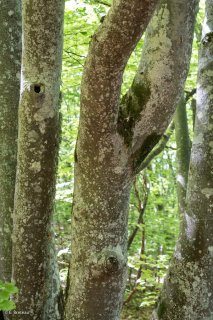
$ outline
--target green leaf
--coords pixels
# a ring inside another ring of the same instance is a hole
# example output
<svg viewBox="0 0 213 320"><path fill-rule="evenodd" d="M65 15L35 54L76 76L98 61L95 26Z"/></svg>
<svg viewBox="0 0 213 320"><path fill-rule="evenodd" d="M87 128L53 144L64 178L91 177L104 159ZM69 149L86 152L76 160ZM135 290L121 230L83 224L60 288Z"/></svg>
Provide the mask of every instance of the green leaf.
<svg viewBox="0 0 213 320"><path fill-rule="evenodd" d="M0 302L0 310L3 311L9 311L15 309L15 303L12 301L2 301L4 302Z"/></svg>
<svg viewBox="0 0 213 320"><path fill-rule="evenodd" d="M5 290L6 290L11 294L13 294L18 293L18 289L15 285L14 283L6 283L4 284Z"/></svg>
<svg viewBox="0 0 213 320"><path fill-rule="evenodd" d="M11 293L9 291L5 290L0 290L0 302L7 300L9 300Z"/></svg>

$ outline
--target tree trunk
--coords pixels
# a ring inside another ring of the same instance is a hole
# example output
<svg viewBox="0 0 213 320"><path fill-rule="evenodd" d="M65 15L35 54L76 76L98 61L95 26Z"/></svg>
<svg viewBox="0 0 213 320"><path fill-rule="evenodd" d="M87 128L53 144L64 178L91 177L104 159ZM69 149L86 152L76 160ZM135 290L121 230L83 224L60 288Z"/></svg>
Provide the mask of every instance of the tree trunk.
<svg viewBox="0 0 213 320"><path fill-rule="evenodd" d="M68 297L66 308L66 320L115 320L119 319L126 279L127 233L127 217L130 189L135 175L142 162L163 134L172 116L179 93L183 86L186 76L189 63L195 18L195 9L197 1L192 0L185 4L185 0L178 1L163 1L150 25L151 48L148 39L145 46L146 57L148 61L146 67L146 75L149 79L148 88L142 85L136 90L131 90L131 96L125 97L120 104L119 98L124 67L130 55L146 26L153 12L156 1L120 1L116 0L97 33L93 36L85 67L82 86L80 124L75 155L75 179L72 230L71 258ZM155 41L159 44L160 55L157 60L155 54L156 50ZM163 43L158 43L158 31L161 35ZM157 67L163 58L163 63L159 70ZM161 87L159 85L159 76L163 79ZM163 98L157 103L163 93ZM138 95L143 98L137 100ZM154 61L149 57L153 55ZM181 18L177 19L181 12ZM141 78L137 81L141 84ZM141 68L138 74L142 73Z"/></svg>
<svg viewBox="0 0 213 320"><path fill-rule="evenodd" d="M55 181L57 162L59 131L60 80L61 72L64 0L39 0L35 2L23 0L23 42L21 86L21 95L19 115L18 156L14 220L13 251L13 277L19 290L16 311L9 315L8 319L34 319L38 320L59 319L57 301L59 292L57 292L58 286L57 270L54 270L54 252L51 226L55 191ZM50 291L50 287L56 291Z"/></svg>
<svg viewBox="0 0 213 320"><path fill-rule="evenodd" d="M188 1L182 0L161 0L153 17L147 29L141 60L138 70L131 87L128 93L123 99L120 110L119 117L119 131L124 138L126 143L131 145L132 159L133 157L137 172L139 172L143 166L143 161L162 136L172 119L177 104L181 97L188 71L190 61L194 31L195 20L198 6L198 0L192 0Z"/></svg>
<svg viewBox="0 0 213 320"><path fill-rule="evenodd" d="M15 178L16 170L17 139L18 131L17 125L20 84L21 54L21 1L10 0L12 1L4 1L1 3L0 18L1 27L0 43L1 45L0 56L0 120L1 124L0 129L0 219L1 223L0 230L0 280L10 281L12 272L12 241L11 237L12 231L12 215L14 203Z"/></svg>
<svg viewBox="0 0 213 320"><path fill-rule="evenodd" d="M176 154L177 162L177 186L178 206L181 220L185 211L186 203L186 195L188 179L190 156L191 151L190 148L190 141L188 128L188 124L186 108L186 103L184 94L178 104L174 119L175 125L175 131L177 150Z"/></svg>
<svg viewBox="0 0 213 320"><path fill-rule="evenodd" d="M206 0L206 15L203 30L201 51L200 53L197 92L197 104L195 130L191 158L186 202L187 204L181 229L180 239L165 282L156 313L152 319L167 320L187 320L191 319L196 320L211 320L213 317L213 272L213 221L212 217L213 207L213 107L213 66L212 62L213 52L213 9L211 0Z"/></svg>
<svg viewBox="0 0 213 320"><path fill-rule="evenodd" d="M152 14L157 1L145 1L133 0L130 4L128 0L113 1L113 5L100 28L93 38L86 64L82 84L81 109L80 123L76 151L74 203L72 221L72 237L70 273L70 288L68 296L66 311L66 319L109 320L118 319L122 304L126 275L127 249L127 219L129 196L131 185L131 170L128 166L128 150L116 130L123 70L130 55L141 35L145 29Z"/></svg>

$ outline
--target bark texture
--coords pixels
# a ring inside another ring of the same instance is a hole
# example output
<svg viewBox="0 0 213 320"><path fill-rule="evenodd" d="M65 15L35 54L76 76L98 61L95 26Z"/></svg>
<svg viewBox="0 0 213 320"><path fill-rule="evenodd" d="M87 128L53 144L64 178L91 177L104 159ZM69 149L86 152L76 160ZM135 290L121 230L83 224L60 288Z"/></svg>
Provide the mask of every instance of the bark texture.
<svg viewBox="0 0 213 320"><path fill-rule="evenodd" d="M120 93L123 71L129 57L153 13L156 1L117 1L113 2L112 7L99 30L93 37L86 63L82 84L80 125L75 155L75 177L74 198L72 222L72 235L71 258L68 297L66 307L66 320L115 320L119 319L126 279L127 233L127 218L130 188L134 177L142 162L163 134L172 116L179 92L183 85L186 77L190 58L197 1L163 1L150 25L142 59L147 61L144 68L142 63L129 93L120 101ZM141 78L143 69L145 81Z"/></svg>
<svg viewBox="0 0 213 320"><path fill-rule="evenodd" d="M156 313L152 319L169 320L213 320L213 240L212 236L213 232L213 221L212 217L213 209L213 107L213 35L213 10L212 1L206 0L206 15L203 28L202 43L199 62L199 67L197 91L197 104L195 130L191 158L186 203L186 209L184 215L179 242L164 285Z"/></svg>
<svg viewBox="0 0 213 320"><path fill-rule="evenodd" d="M99 30L93 37L86 63L82 84L81 109L80 124L76 150L74 203L72 221L72 237L70 279L70 286L66 308L66 319L109 320L119 319L119 314L121 309L126 276L127 218L129 195L131 184L131 170L128 166L128 151L117 131L117 123L123 70L131 53L146 27L152 14L157 1L143 1L135 0L130 2L125 0L118 0L113 2L112 7Z"/></svg>
<svg viewBox="0 0 213 320"><path fill-rule="evenodd" d="M136 172L140 171L140 165L164 133L170 122L182 92L188 71L191 54L195 20L198 4L198 0L192 0L188 1L182 0L163 0L159 2L157 10L148 27L145 40L144 48L142 54L141 62L131 88L122 101L119 116L119 124L118 128L126 143L131 146L132 157Z"/></svg>
<svg viewBox="0 0 213 320"><path fill-rule="evenodd" d="M0 19L1 30L0 37L0 44L1 48L0 53L0 124L0 219L1 223L0 228L0 280L11 281L12 265L12 241L11 237L12 231L12 215L14 203L15 178L16 170L17 139L18 131L18 111L20 84L21 54L21 1L10 0L1 2Z"/></svg>
<svg viewBox="0 0 213 320"><path fill-rule="evenodd" d="M61 73L64 0L43 0L33 1L23 0L23 42L21 86L21 95L19 115L18 153L17 176L15 199L13 249L13 277L19 290L16 303L17 307L15 311L8 315L9 319L24 320L36 320L59 319L57 298L59 293L57 271L54 260L54 251L51 226L55 191L55 179L57 163L59 132L60 80Z"/></svg>

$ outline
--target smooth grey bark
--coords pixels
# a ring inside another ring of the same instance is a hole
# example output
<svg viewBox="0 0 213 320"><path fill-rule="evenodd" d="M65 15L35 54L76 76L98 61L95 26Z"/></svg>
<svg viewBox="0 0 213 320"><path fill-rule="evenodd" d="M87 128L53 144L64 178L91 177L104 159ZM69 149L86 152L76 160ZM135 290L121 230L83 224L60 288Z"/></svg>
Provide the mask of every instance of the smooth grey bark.
<svg viewBox="0 0 213 320"><path fill-rule="evenodd" d="M0 204L0 279L6 281L10 281L12 272L12 241L11 237L12 231L12 215L14 203L15 178L16 170L17 139L18 131L18 111L20 82L21 60L21 1L12 0L1 3L0 18L0 27L1 31L0 36L0 119Z"/></svg>
<svg viewBox="0 0 213 320"><path fill-rule="evenodd" d="M167 320L187 320L191 319L196 320L209 320L213 319L213 239L213 221L212 217L213 209L213 107L212 109L213 101L213 8L211 0L206 0L206 14L203 29L201 50L200 54L197 90L197 101L195 131L192 149L187 193L186 202L187 204L181 229L180 237L174 257L167 275L156 313L152 319Z"/></svg>
<svg viewBox="0 0 213 320"><path fill-rule="evenodd" d="M16 300L16 310L8 315L8 319L34 320L60 319L58 308L58 299L59 291L57 271L55 261L52 231L52 218L55 190L55 177L56 173L60 123L59 118L61 66L62 62L63 27L64 0L42 0L34 1L22 0L23 22L23 44L22 59L21 92L19 116L17 175L15 198L13 245L13 277L19 290Z"/></svg>
<svg viewBox="0 0 213 320"><path fill-rule="evenodd" d="M186 107L186 102L184 94L178 104L174 119L175 127L176 144L177 148L176 154L177 168L177 187L178 205L179 211L181 218L185 211L186 201L186 195L188 180L189 167L191 150L189 134Z"/></svg>
<svg viewBox="0 0 213 320"><path fill-rule="evenodd" d="M119 319L126 279L127 233L127 219L129 195L133 179L141 163L159 140L166 128L172 116L179 94L179 90L183 87L189 64L195 19L197 1L163 1L150 25L142 58L146 60L145 70L141 65L129 94L120 102L120 93L123 71L131 52L145 29L156 5L156 1L135 1L116 0L97 33L93 36L86 62L82 84L80 124L75 155L75 176L74 197L72 221L72 236L70 274L68 281L68 296L65 316L66 320L115 320ZM145 85L141 79L143 72L145 76ZM134 90L136 83L140 83L138 90Z"/></svg>

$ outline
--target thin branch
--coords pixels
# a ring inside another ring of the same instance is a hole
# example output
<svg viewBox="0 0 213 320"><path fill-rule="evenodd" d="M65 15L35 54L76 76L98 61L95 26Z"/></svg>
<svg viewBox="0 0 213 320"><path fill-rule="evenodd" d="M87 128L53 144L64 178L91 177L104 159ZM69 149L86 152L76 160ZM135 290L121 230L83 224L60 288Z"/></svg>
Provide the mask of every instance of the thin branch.
<svg viewBox="0 0 213 320"><path fill-rule="evenodd" d="M78 57L85 58L86 58L86 56L78 54L72 51L68 50L63 50L69 55L74 55Z"/></svg>
<svg viewBox="0 0 213 320"><path fill-rule="evenodd" d="M70 56L68 52L68 54L74 61L75 61L80 65L83 67L85 66L80 62L80 60L73 57L71 57L71 54ZM71 64L71 66L75 66L73 65Z"/></svg>
<svg viewBox="0 0 213 320"><path fill-rule="evenodd" d="M128 240L128 251L139 229L139 225L142 224L143 220L144 213L147 205L149 193L149 190L146 184L146 189L145 196L142 203L142 201L141 201L137 185L136 180L135 178L134 185L134 191L136 198L138 202L138 206L137 206L139 213L138 222L137 220L137 225L132 232Z"/></svg>
<svg viewBox="0 0 213 320"><path fill-rule="evenodd" d="M187 101L192 97L193 97L197 90L196 89L195 87L194 89L193 89L190 91L185 91L186 95L185 98L185 102L189 102Z"/></svg>
<svg viewBox="0 0 213 320"><path fill-rule="evenodd" d="M166 149L168 149L176 151L178 149L171 146L165 146Z"/></svg>
<svg viewBox="0 0 213 320"><path fill-rule="evenodd" d="M155 147L148 155L141 164L137 170L137 172L139 172L146 168L154 158L162 152L166 146L174 130L174 123L172 122L167 131L166 134L164 134L159 142Z"/></svg>
<svg viewBox="0 0 213 320"><path fill-rule="evenodd" d="M144 182L145 196L142 203L138 188L136 179L135 178L134 185L134 191L138 204L139 215L137 224L144 224L144 214L146 207L150 190L149 190L147 178L146 178L144 174L143 178ZM124 304L126 304L130 301L137 290L138 284L139 284L138 280L140 279L142 272L142 263L141 263L139 268L138 269L136 279L135 279L133 287L128 297L125 301ZM140 261L142 261L144 253L145 253L145 228L142 228L141 243L140 257ZM129 238L128 245L128 250L131 245L140 227L136 226Z"/></svg>
<svg viewBox="0 0 213 320"><path fill-rule="evenodd" d="M196 111L196 100L193 98L191 101L191 108L192 112L193 126L193 132L194 130L195 125Z"/></svg>
<svg viewBox="0 0 213 320"><path fill-rule="evenodd" d="M134 287L127 298L124 302L123 304L125 305L129 303L131 300L133 296L137 290L137 285L135 286Z"/></svg>
<svg viewBox="0 0 213 320"><path fill-rule="evenodd" d="M111 7L111 5L110 4L103 1L98 1L100 0L96 1L98 0L95 1L99 4L105 5L103 6Z"/></svg>
<svg viewBox="0 0 213 320"><path fill-rule="evenodd" d="M139 281L137 281L141 278L142 272L142 263L141 263L139 267L137 273L136 280L135 278L134 286L132 290L127 298L124 302L124 304L125 304L129 303L135 293L136 293L138 285L139 285ZM140 257L140 261L142 262L143 258L144 253L145 255L145 228L143 228L142 231L141 242ZM142 221L143 223L143 218Z"/></svg>

